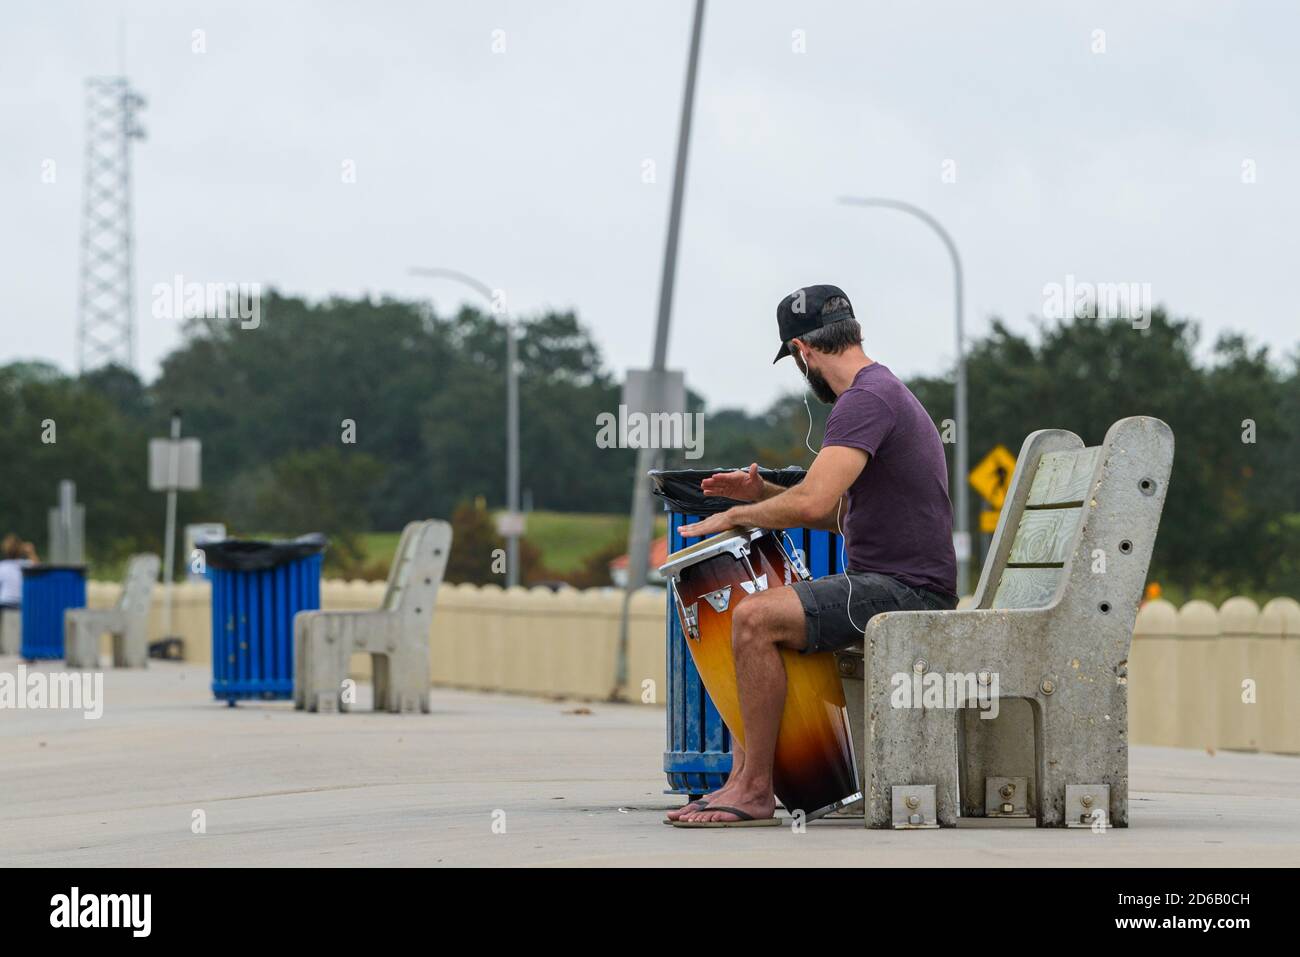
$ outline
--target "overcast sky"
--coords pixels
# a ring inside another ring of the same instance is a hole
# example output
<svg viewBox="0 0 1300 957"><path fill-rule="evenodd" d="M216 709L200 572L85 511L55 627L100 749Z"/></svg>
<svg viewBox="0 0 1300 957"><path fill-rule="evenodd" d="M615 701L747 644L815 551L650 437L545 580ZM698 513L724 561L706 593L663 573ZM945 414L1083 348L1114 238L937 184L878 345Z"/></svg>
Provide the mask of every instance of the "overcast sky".
<svg viewBox="0 0 1300 957"><path fill-rule="evenodd" d="M1283 353L1300 342L1294 297L1300 200L1295 4L1289 2L893 3L712 1L706 15L669 359L711 405L759 408L800 381L790 362L774 369L776 301L799 284L833 281L847 289L865 326L868 352L903 374L941 371L954 359L951 270L941 244L924 226L896 212L838 207L839 194L873 194L911 201L934 213L953 233L966 263L968 335L980 335L994 315L1023 330L1043 311L1045 283L1149 282L1153 299L1217 332L1235 328ZM260 282L316 299L330 294L431 297L442 312L464 299L458 287L406 275L413 264L459 268L505 290L516 313L571 307L590 326L615 372L649 362L691 15L690 0L655 2L145 2L50 0L7 4L0 28L0 257L4 295L0 361L38 357L74 370L84 76L116 72L118 16L124 9L126 73L149 101L142 118L149 137L134 149L138 367L148 379L178 340L178 322L150 316L150 286L170 280ZM42 183L43 163L54 159L57 181ZM355 163L356 183L343 183L344 162ZM207 52L192 52L199 29Z"/></svg>

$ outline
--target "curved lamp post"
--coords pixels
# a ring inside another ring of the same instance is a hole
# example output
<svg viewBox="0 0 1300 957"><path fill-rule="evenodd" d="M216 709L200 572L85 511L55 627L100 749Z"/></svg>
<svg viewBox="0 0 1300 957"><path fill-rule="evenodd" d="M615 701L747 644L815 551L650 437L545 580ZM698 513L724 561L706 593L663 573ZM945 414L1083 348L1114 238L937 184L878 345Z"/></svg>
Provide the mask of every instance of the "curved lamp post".
<svg viewBox="0 0 1300 957"><path fill-rule="evenodd" d="M939 236L949 253L953 265L956 344L957 351L955 393L955 414L957 429L956 447L951 485L954 496L954 523L956 532L965 538L964 556L958 555L958 597L969 594L971 541L969 526L969 510L967 480L968 468L967 392L963 322L963 273L960 256L952 237L935 218L921 208L906 202L881 197L840 197L839 202L844 205L885 208L907 213L921 220Z"/></svg>
<svg viewBox="0 0 1300 957"><path fill-rule="evenodd" d="M520 508L519 447L519 407L516 333L514 323L506 310L505 315L506 338L507 418L507 467L506 496L508 513L517 514ZM416 267L409 270L411 275L455 281L483 296L491 308L495 306L496 298L494 290L477 278L457 270L433 267ZM507 533L507 588L519 584L519 535L512 527Z"/></svg>

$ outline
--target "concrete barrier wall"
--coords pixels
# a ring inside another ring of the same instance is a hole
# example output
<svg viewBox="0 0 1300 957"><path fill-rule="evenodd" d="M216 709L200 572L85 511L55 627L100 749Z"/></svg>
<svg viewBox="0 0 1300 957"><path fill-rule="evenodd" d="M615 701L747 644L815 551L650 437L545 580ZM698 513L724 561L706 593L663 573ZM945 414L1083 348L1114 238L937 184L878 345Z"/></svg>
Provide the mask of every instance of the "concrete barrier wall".
<svg viewBox="0 0 1300 957"><path fill-rule="evenodd" d="M607 699L614 688L622 593L612 590L503 589L497 586L443 585L431 629L431 680L438 685L596 700ZM663 591L647 589L635 596L631 607L627 699L651 704L661 702L666 685L664 640L665 602ZM176 584L173 594L173 632L184 639L184 659L201 664L211 661L210 587L205 583ZM327 580L322 583L322 607L327 610L363 610L379 608L386 586L378 582ZM94 608L113 607L121 590L117 583L91 582L88 586L88 606ZM163 637L162 586L154 588L150 617L149 641ZM356 679L368 679L372 668L368 656L356 656L350 669ZM106 636L101 651L110 652Z"/></svg>
<svg viewBox="0 0 1300 957"><path fill-rule="evenodd" d="M1300 604L1289 598L1274 598L1261 609L1251 599L1234 596L1217 609L1206 601L1190 601L1177 610L1163 600L1148 602L1138 614L1128 671L1130 698L1130 739L1132 743L1230 750L1300 754Z"/></svg>
<svg viewBox="0 0 1300 957"><path fill-rule="evenodd" d="M1180 641L1178 611L1170 602L1152 601L1142 608L1137 618L1128 666L1129 712L1130 742L1175 746L1182 745L1180 658Z"/></svg>
<svg viewBox="0 0 1300 957"><path fill-rule="evenodd" d="M1300 602L1278 597L1260 608L1250 599L1237 597L1217 608L1205 601L1190 601L1178 609L1163 599L1147 603L1138 614L1128 669L1131 742L1139 744L1300 754ZM497 586L443 585L431 630L431 680L438 685L603 701L613 691L622 593L612 590L503 589ZM646 589L633 600L626 698L660 704L666 691L664 645L665 603L662 591ZM209 585L184 583L174 588L173 630L184 638L185 659L199 663L211 660ZM329 580L322 583L322 606L328 610L362 610L380 607L384 583ZM91 607L109 607L117 600L118 584L90 582L87 595ZM162 588L155 586L149 640L162 636ZM370 661L359 655L351 667L355 678L369 678Z"/></svg>
<svg viewBox="0 0 1300 957"><path fill-rule="evenodd" d="M1270 668L1264 689L1272 695L1265 703L1261 749L1268 752L1300 754L1300 603L1290 598L1275 598L1266 603L1261 610L1258 626L1266 668Z"/></svg>
<svg viewBox="0 0 1300 957"><path fill-rule="evenodd" d="M442 588L432 628L432 678L437 685L597 699L606 699L613 690L622 600L621 593L599 590L503 589L462 585ZM648 590L636 595L632 603L628 671L629 698L656 704L664 687L664 600L662 592Z"/></svg>
<svg viewBox="0 0 1300 957"><path fill-rule="evenodd" d="M1218 610L1208 601L1192 600L1178 609L1178 693L1179 733L1177 746L1211 750L1217 747L1219 739L1219 710L1215 687L1218 672L1216 662L1219 633ZM1162 699L1158 689L1154 689L1152 697L1157 706Z"/></svg>

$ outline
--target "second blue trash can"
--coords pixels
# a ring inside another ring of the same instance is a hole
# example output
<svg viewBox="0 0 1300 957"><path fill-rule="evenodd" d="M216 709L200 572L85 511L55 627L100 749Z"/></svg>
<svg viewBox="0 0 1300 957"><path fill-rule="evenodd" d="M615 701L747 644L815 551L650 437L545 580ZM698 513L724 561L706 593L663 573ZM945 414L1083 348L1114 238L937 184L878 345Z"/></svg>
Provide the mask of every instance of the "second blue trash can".
<svg viewBox="0 0 1300 957"><path fill-rule="evenodd" d="M215 697L232 705L240 699L291 699L293 692L293 617L298 611L319 609L321 569L326 540L324 535L314 534L287 541L224 540L203 545L212 592L212 690Z"/></svg>
<svg viewBox="0 0 1300 957"><path fill-rule="evenodd" d="M86 604L85 566L78 565L32 564L23 568L21 645L20 654L26 660L43 660L60 659L64 657L64 612L71 608L84 608Z"/></svg>

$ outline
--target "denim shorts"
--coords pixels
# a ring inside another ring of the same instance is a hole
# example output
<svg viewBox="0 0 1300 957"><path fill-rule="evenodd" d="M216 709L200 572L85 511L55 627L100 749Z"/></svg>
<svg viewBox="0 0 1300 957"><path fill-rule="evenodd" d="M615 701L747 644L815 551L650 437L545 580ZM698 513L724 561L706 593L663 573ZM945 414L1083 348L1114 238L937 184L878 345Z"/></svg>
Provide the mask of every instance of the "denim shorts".
<svg viewBox="0 0 1300 957"><path fill-rule="evenodd" d="M957 603L956 597L924 588L910 586L888 575L869 572L832 575L810 581L800 581L792 584L802 604L805 616L806 640L805 654L839 650L862 640L866 622L878 613L897 611L953 610Z"/></svg>

